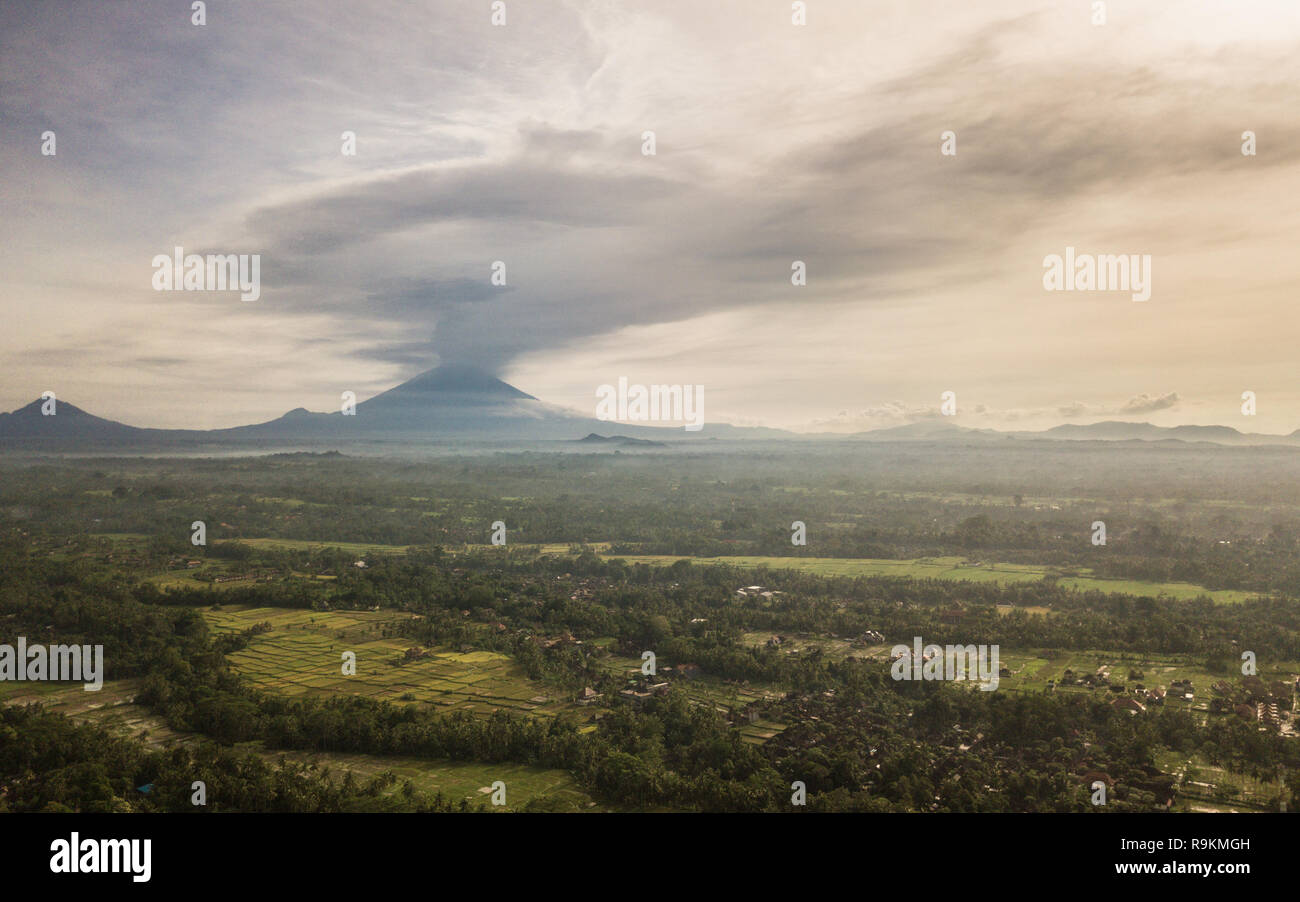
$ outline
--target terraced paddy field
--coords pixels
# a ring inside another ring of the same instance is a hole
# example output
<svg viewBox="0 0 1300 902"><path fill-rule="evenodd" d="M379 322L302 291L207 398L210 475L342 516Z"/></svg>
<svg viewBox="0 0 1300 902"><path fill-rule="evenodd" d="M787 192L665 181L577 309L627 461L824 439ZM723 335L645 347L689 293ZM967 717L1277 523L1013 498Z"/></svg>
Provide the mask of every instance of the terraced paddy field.
<svg viewBox="0 0 1300 902"><path fill-rule="evenodd" d="M317 753L266 749L258 742L239 744L273 763L282 758L328 770L336 776L351 770L360 781L391 771L401 781L410 780L417 788L431 796L440 793L453 801L468 800L475 806L491 796L486 791L497 779L506 783L506 806L487 806L492 811L518 810L534 801L544 801L563 810L587 811L606 810L591 799L565 771L507 763L489 764L458 761L334 753ZM51 710L81 721L97 723L121 735L139 739L157 750L177 744L192 745L208 741L198 734L175 731L160 718L132 701L140 686L137 680L107 681L101 690L87 693L80 684L0 682L0 705L41 703ZM401 782L386 792L399 792Z"/></svg>
<svg viewBox="0 0 1300 902"><path fill-rule="evenodd" d="M81 684L21 682L0 682L0 705L18 705L40 703L48 709L74 718L103 724L119 734L139 739L154 748L166 747L172 743L194 741L192 736L175 730L141 706L134 704L133 700L139 688L138 680L106 681L99 691L86 691Z"/></svg>
<svg viewBox="0 0 1300 902"><path fill-rule="evenodd" d="M318 611L233 605L201 612L216 632L238 632L260 623L270 623L270 631L253 637L245 649L228 655L231 665L261 690L285 695L332 694L362 695L395 703L429 704L440 709L489 713L500 710L551 716L577 708L567 695L529 679L521 666L505 655L487 651L460 651L443 647L426 649L427 656L403 662L404 653L415 643L393 633L396 622L413 616L389 611ZM356 675L342 675L343 652L356 654Z"/></svg>
<svg viewBox="0 0 1300 902"><path fill-rule="evenodd" d="M388 611L316 611L231 605L202 612L215 631L236 632L267 622L272 630L253 637L246 649L227 656L233 667L261 690L292 696L308 694L359 694L399 704L429 704L444 710L465 710L485 715L498 709L541 716L563 716L586 723L579 729L591 729L600 709L579 707L568 695L529 679L521 666L505 655L487 651L462 652L447 648L429 649L429 657L398 664L411 643L408 639L389 635L396 621L412 616ZM742 686L705 676L677 682L693 700L724 712L759 699L780 697L775 689ZM640 659L609 657L600 660L605 671L620 676L641 666ZM783 724L747 724L742 731L748 740L761 742L785 728ZM342 651L357 653L357 675L342 676Z"/></svg>

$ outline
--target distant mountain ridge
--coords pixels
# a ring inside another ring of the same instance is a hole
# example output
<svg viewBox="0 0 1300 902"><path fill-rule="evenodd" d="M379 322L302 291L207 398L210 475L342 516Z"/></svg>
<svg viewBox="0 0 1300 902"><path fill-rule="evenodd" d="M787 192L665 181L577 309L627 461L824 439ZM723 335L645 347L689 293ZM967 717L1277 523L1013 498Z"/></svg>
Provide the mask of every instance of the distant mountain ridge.
<svg viewBox="0 0 1300 902"><path fill-rule="evenodd" d="M235 445L314 446L356 441L422 442L457 439L527 441L563 441L588 446L667 447L667 443L719 439L777 439L807 441L994 443L1012 441L1197 442L1224 445L1300 445L1300 429L1286 435L1247 433L1222 425L1157 426L1147 422L1105 421L1089 424L1066 424L1035 432L971 428L940 418L850 434L801 434L764 427L742 427L708 422L700 432L686 432L679 426L611 423L548 404L476 367L446 364L427 371L359 403L351 414L314 412L298 407L271 421L232 428L201 430L141 428L99 417L63 400L56 401L54 416L43 415L44 401L38 399L10 413L0 413L0 447L67 450L85 447L125 448L151 446ZM617 427L617 436L602 432Z"/></svg>
<svg viewBox="0 0 1300 902"><path fill-rule="evenodd" d="M95 416L66 401L57 400L53 415L43 415L41 399L8 414L0 414L0 446L45 447L52 443L63 446L128 447L139 445L192 445L196 444L293 446L301 443L316 445L350 441L413 442L449 439L532 441L574 441L615 425L546 403L480 369L464 365L446 365L431 369L355 405L350 412L319 413L298 407L271 421L230 428L202 430L140 428ZM669 423L650 426L619 423L620 435L611 440L628 447L652 440L783 436L780 430L741 428L722 423L706 424L700 432L689 433Z"/></svg>
<svg viewBox="0 0 1300 902"><path fill-rule="evenodd" d="M1175 438L1197 441L1235 442L1250 436L1230 427L1215 425L1208 426L1192 425L1183 425L1171 427L1161 427L1148 423L1133 423L1122 421L1104 421L1087 425L1065 424L1045 430L1042 435L1063 438L1081 437L1087 439L1103 438L1113 440L1156 440ZM1285 436L1275 436L1272 438L1285 438Z"/></svg>

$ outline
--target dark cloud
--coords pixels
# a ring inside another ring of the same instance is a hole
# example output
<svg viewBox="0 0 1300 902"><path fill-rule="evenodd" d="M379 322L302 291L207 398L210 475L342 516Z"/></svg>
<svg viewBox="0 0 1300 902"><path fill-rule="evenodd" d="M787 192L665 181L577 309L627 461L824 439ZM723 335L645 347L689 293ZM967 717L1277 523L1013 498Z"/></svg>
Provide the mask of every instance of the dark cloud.
<svg viewBox="0 0 1300 902"><path fill-rule="evenodd" d="M680 192L685 187L656 176L626 173L588 172L516 159L506 163L422 170L354 185L294 203L260 209L248 217L249 232L267 246L307 256L365 244L385 235L439 223L462 221L531 223L556 226L594 228L636 224L636 212L643 206Z"/></svg>
<svg viewBox="0 0 1300 902"><path fill-rule="evenodd" d="M1075 203L1088 203L1097 193L1141 189L1160 179L1224 170L1239 163L1240 112L1205 101L1226 91L1207 81L1181 80L1147 69L1114 71L1103 66L1012 66L1000 46L1036 23L1032 15L992 26L914 76L863 94L860 107L872 110L871 124L784 152L742 179L729 172L725 160L642 158L627 152L629 137L529 122L519 127L519 152L505 161L435 167L354 183L300 201L260 208L247 219L251 236L282 258L289 281L319 279L332 254L366 255L399 269L410 264L383 245L413 234L453 234L439 266L478 274L442 280L403 274L396 289L362 282L348 286L369 301L353 313L436 325L433 342L448 354L501 364L522 353L555 348L625 326L669 322L712 311L790 302L789 263L801 259L809 266L809 296L852 303L921 294L951 285L984 282L1001 275L992 260L1007 247ZM1300 149L1300 126L1268 116L1279 146L1265 165L1293 164ZM518 274L507 297L486 285L486 265L505 258ZM939 155L939 133L947 127L958 133L958 157ZM1046 246L1069 243L1071 235L1051 235ZM1149 97L1163 98L1155 116Z"/></svg>

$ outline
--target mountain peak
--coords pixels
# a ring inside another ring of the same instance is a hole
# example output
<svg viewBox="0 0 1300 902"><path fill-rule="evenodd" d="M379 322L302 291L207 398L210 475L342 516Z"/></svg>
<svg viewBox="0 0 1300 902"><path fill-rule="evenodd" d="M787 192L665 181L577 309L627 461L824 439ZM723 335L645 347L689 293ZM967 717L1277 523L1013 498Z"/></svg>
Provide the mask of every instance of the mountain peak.
<svg viewBox="0 0 1300 902"><path fill-rule="evenodd" d="M478 396L485 400L506 399L538 400L532 396L499 379L487 371L465 364L446 364L424 372L377 396L384 397L398 393L402 395L425 394L460 396Z"/></svg>
<svg viewBox="0 0 1300 902"><path fill-rule="evenodd" d="M52 415L44 414L45 399L39 398L10 413L0 413L0 434L7 438L57 437L76 438L114 438L133 434L139 431L134 427L93 415L63 400L55 400Z"/></svg>

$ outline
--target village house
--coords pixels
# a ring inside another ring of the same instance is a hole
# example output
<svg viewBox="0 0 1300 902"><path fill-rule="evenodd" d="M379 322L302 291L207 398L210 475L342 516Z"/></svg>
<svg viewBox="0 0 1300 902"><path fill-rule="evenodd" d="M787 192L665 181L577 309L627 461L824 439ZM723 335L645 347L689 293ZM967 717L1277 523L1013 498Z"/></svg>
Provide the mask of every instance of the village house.
<svg viewBox="0 0 1300 902"><path fill-rule="evenodd" d="M1145 706L1133 698L1120 698L1112 701L1112 707L1133 714L1145 712Z"/></svg>
<svg viewBox="0 0 1300 902"><path fill-rule="evenodd" d="M652 692L631 688L620 691L619 695L639 707L653 697Z"/></svg>

